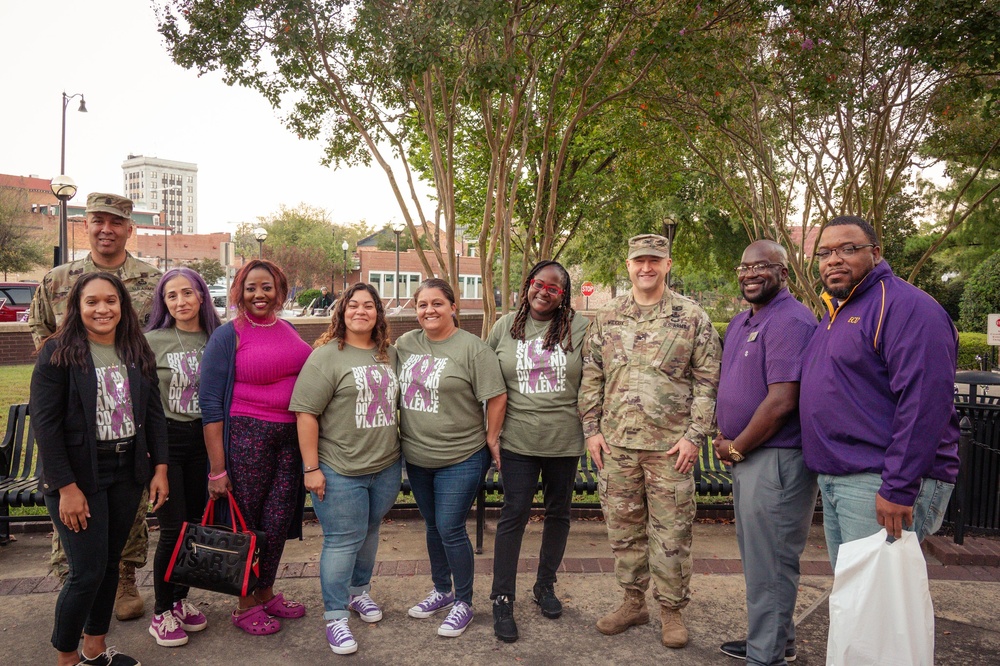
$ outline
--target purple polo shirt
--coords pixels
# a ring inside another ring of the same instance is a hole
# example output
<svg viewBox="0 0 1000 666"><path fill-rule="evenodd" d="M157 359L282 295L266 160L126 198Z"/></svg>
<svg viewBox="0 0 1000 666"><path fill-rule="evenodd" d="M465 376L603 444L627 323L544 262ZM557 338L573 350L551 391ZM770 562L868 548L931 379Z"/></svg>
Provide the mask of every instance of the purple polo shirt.
<svg viewBox="0 0 1000 666"><path fill-rule="evenodd" d="M808 308L796 300L785 287L754 315L751 310L743 311L731 321L726 331L717 401L717 421L720 430L726 439L733 439L746 428L756 410L768 393L768 386L775 383L796 382L800 380L803 353L817 326L817 319ZM773 448L801 448L801 434L799 416L797 411L775 435L761 445Z"/></svg>

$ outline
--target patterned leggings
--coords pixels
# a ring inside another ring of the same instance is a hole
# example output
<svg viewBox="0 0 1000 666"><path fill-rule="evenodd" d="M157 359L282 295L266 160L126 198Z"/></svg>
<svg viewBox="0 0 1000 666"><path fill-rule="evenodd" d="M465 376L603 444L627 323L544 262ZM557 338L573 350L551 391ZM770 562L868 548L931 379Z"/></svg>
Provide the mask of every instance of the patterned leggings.
<svg viewBox="0 0 1000 666"><path fill-rule="evenodd" d="M235 498L249 527L265 532L266 538L262 546L258 588L266 588L273 586L287 536L296 512L302 478L302 464L295 423L277 423L239 416L231 418L228 454L228 471Z"/></svg>

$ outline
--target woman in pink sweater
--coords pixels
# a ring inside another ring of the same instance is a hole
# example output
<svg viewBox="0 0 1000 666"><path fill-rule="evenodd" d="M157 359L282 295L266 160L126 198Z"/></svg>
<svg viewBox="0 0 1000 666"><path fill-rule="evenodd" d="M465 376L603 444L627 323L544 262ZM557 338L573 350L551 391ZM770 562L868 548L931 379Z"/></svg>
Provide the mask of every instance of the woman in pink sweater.
<svg viewBox="0 0 1000 666"><path fill-rule="evenodd" d="M206 347L202 361L201 402L205 439L210 463L209 492L213 500L232 492L250 528L264 531L258 586L252 595L242 597L231 618L235 626L252 635L266 635L280 631L280 618L297 618L305 615L305 607L274 592L273 587L285 540L301 534L301 513L303 505L302 464L298 446L295 414L287 410L296 379L311 350L291 325L277 317L288 291L287 278L275 264L264 260L251 260L237 273L230 297L237 307L237 317L217 330Z"/></svg>

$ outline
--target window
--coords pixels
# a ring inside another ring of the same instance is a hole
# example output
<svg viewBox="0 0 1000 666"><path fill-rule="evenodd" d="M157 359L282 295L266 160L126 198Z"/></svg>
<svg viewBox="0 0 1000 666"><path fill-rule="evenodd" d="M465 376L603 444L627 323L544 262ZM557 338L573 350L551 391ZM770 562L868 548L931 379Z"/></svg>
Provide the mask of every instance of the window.
<svg viewBox="0 0 1000 666"><path fill-rule="evenodd" d="M187 182L189 183L193 183L193 176L188 175L190 176L187 177Z"/></svg>
<svg viewBox="0 0 1000 666"><path fill-rule="evenodd" d="M194 232L194 230L193 226L189 225L186 228L186 232L190 234Z"/></svg>
<svg viewBox="0 0 1000 666"><path fill-rule="evenodd" d="M369 271L369 281L378 291L382 298L395 298L395 291L394 287L395 277L395 271ZM411 298L420 282L420 273L404 272L400 271L400 277L399 298L403 300Z"/></svg>
<svg viewBox="0 0 1000 666"><path fill-rule="evenodd" d="M459 298L466 299L476 299L481 298L482 279L481 276L463 275L459 275L459 286L462 292Z"/></svg>
<svg viewBox="0 0 1000 666"><path fill-rule="evenodd" d="M155 172L151 172L150 176L153 180L154 179L157 177L157 173Z"/></svg>
<svg viewBox="0 0 1000 666"><path fill-rule="evenodd" d="M193 186L189 185L187 188L187 190L189 193L193 193Z"/></svg>
<svg viewBox="0 0 1000 666"><path fill-rule="evenodd" d="M188 196L188 203L193 203L193 196Z"/></svg>

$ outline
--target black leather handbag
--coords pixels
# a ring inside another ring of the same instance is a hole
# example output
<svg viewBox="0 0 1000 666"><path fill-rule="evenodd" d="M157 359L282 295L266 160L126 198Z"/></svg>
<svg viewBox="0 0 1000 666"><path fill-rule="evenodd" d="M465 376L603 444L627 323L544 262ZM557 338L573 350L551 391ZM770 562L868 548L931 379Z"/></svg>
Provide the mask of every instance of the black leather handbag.
<svg viewBox="0 0 1000 666"><path fill-rule="evenodd" d="M248 596L258 583L261 534L248 529L233 495L229 492L228 497L230 525L214 525L216 500L209 500L200 524L185 521L165 574L167 582L238 596Z"/></svg>

